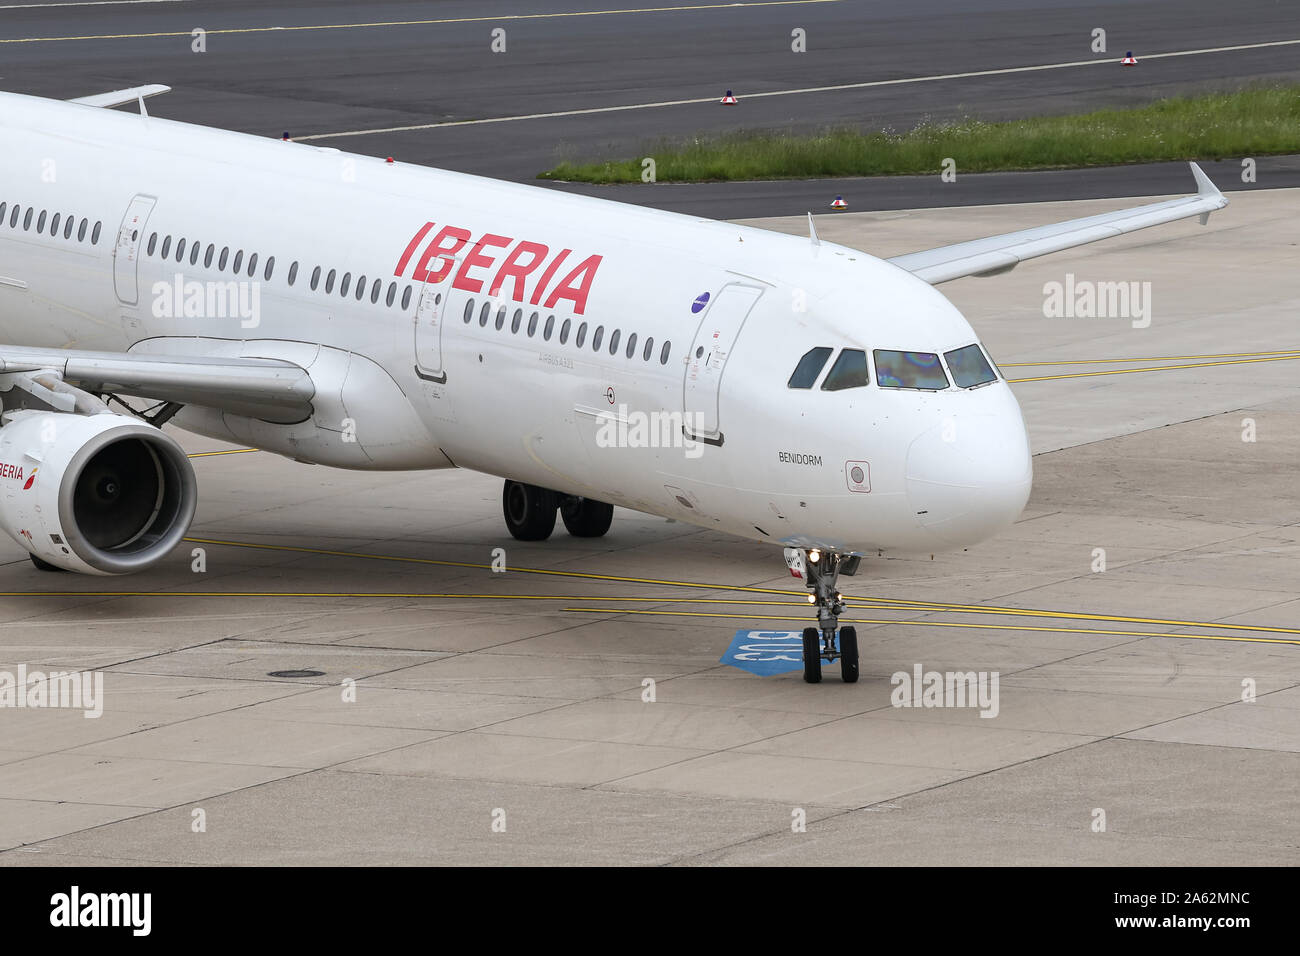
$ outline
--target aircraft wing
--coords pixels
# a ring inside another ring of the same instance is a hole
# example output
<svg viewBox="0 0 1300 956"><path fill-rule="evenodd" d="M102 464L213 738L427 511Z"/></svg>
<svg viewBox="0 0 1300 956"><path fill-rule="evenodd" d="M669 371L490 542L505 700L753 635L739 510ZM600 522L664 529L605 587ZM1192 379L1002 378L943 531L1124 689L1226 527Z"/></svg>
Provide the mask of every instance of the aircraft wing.
<svg viewBox="0 0 1300 956"><path fill-rule="evenodd" d="M311 416L315 386L307 370L286 360L258 358L137 354L23 347L0 345L0 388L7 374L51 370L64 380L95 393L119 393L142 398L212 407L277 423L296 423Z"/></svg>
<svg viewBox="0 0 1300 956"><path fill-rule="evenodd" d="M142 98L146 98L168 92L171 88L160 83L142 86L71 99L67 102L96 107L109 108L128 103L133 103Z"/></svg>
<svg viewBox="0 0 1300 956"><path fill-rule="evenodd" d="M1226 206L1229 202L1195 163L1190 163L1198 190L1196 195L951 245L895 257L888 260L933 285L966 276L989 276L1008 271L1022 261L1141 229L1199 215L1204 225L1210 213Z"/></svg>

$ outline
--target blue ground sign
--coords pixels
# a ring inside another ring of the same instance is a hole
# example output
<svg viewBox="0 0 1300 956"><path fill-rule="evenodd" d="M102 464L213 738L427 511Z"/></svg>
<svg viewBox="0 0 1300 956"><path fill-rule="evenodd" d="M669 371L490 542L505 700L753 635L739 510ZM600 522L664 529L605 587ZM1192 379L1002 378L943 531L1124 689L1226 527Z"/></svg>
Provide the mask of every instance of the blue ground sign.
<svg viewBox="0 0 1300 956"><path fill-rule="evenodd" d="M785 673L802 669L803 663L802 644L802 631L738 630L720 660L723 663L764 676Z"/></svg>

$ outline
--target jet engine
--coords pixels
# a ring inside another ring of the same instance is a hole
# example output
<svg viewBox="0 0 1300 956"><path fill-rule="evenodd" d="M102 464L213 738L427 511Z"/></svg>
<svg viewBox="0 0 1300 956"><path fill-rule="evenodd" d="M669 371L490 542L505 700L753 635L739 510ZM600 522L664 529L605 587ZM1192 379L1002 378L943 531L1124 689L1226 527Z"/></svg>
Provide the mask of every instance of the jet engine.
<svg viewBox="0 0 1300 956"><path fill-rule="evenodd" d="M161 561L186 535L195 511L197 493L195 477L189 459L176 442L158 428L143 421L110 412L90 415L30 410L6 413L0 426L0 527L34 557L37 565L103 576L141 571Z"/></svg>

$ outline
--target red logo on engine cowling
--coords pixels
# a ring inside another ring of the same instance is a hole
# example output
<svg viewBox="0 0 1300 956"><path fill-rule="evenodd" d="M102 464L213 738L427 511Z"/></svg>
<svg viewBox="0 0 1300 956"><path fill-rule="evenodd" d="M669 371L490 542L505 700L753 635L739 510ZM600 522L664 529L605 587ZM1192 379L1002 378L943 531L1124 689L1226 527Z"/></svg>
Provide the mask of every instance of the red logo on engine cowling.
<svg viewBox="0 0 1300 956"><path fill-rule="evenodd" d="M33 484L39 470L39 468L35 468L27 479L23 486L23 490L30 490ZM20 471L19 477L21 477L21 473Z"/></svg>
<svg viewBox="0 0 1300 956"><path fill-rule="evenodd" d="M411 277L416 281L438 283L449 277L456 264L456 257L468 244L469 252L463 256L452 280L454 288L477 294L484 291L484 285L497 261L495 250L509 248L486 288L487 296L496 297L504 292L511 300L552 309L562 300L571 301L575 315L584 314L592 283L603 256L591 254L565 273L559 271L572 253L572 249L562 249L553 256L548 245L487 233L471 243L471 231L457 227L444 225L427 243L417 258L415 253L436 224L428 221L414 235L399 258L393 275L403 278L414 259ZM531 277L543 263L539 278ZM486 270L477 276L470 270ZM551 284L560 275L559 283Z"/></svg>

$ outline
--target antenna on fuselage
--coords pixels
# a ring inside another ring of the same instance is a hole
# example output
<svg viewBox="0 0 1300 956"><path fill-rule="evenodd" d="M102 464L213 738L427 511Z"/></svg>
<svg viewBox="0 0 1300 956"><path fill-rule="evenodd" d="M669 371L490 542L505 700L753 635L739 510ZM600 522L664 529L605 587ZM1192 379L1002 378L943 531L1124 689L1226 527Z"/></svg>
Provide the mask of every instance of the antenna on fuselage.
<svg viewBox="0 0 1300 956"><path fill-rule="evenodd" d="M821 244L816 232L813 218L810 211L807 214L809 228L810 240L813 246L816 247Z"/></svg>

